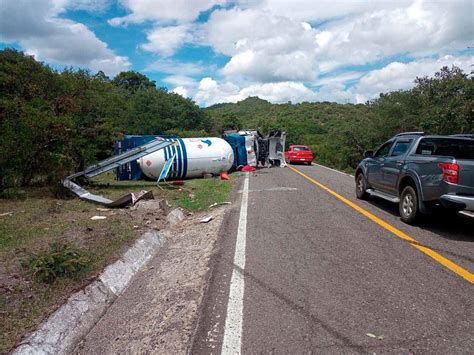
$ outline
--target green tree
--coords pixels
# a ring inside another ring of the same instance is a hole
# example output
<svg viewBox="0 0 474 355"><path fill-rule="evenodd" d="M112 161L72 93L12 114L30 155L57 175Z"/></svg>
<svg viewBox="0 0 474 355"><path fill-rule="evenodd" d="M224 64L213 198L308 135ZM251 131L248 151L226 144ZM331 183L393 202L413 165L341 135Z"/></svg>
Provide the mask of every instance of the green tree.
<svg viewBox="0 0 474 355"><path fill-rule="evenodd" d="M454 66L452 68L444 67L432 77L422 77L415 80L416 86L412 92L418 96L422 106L420 114L421 118L421 127L433 133L443 134L462 133L474 133L474 79L470 77L459 68Z"/></svg>
<svg viewBox="0 0 474 355"><path fill-rule="evenodd" d="M150 80L149 78L142 74L134 71L128 71L126 72L122 72L117 75L112 81L113 84L131 93L135 93L138 89L142 88L146 89L149 88L156 88L155 82Z"/></svg>

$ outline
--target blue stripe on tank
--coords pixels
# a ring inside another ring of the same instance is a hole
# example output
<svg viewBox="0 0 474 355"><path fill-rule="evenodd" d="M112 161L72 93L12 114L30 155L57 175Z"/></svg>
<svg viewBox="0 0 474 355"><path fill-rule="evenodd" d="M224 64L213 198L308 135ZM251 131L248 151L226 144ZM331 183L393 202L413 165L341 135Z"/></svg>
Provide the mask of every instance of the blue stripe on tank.
<svg viewBox="0 0 474 355"><path fill-rule="evenodd" d="M182 150L180 142L178 142L177 148L177 152L178 154L176 160L177 158L178 170L178 175L177 173L178 178L182 178Z"/></svg>
<svg viewBox="0 0 474 355"><path fill-rule="evenodd" d="M176 177L177 168L176 163L176 146L173 145L171 148L172 148L172 157L174 157L172 164L172 177Z"/></svg>
<svg viewBox="0 0 474 355"><path fill-rule="evenodd" d="M186 147L183 140L179 138L178 140L181 147L182 147L183 153L183 169L182 178L186 178L187 172L187 167L188 163L187 158L187 154Z"/></svg>

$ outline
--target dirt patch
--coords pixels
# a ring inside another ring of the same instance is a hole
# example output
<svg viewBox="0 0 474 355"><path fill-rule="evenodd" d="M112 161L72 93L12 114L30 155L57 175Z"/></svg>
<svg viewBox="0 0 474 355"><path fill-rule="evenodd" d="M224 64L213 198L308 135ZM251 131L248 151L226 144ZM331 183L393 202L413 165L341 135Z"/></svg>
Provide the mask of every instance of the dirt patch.
<svg viewBox="0 0 474 355"><path fill-rule="evenodd" d="M221 206L210 211L193 214L184 221L175 226L160 232L167 242L143 270L138 274L129 287L116 301L76 350L77 354L149 353L186 354L198 317L198 309L204 295L205 279L209 269L210 259L213 253L225 212L228 206ZM209 223L199 223L203 218L210 215L214 217Z"/></svg>

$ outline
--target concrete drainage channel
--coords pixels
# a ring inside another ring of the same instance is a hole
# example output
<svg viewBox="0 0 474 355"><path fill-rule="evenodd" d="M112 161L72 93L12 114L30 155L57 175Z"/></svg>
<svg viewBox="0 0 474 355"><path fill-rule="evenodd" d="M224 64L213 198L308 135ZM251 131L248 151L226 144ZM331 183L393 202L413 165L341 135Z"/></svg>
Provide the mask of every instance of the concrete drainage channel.
<svg viewBox="0 0 474 355"><path fill-rule="evenodd" d="M126 252L122 258L104 270L98 279L84 289L74 294L69 298L67 303L62 306L54 313L32 334L23 341L15 350L13 354L61 354L70 353L78 342L89 332L119 295L124 291L134 276L156 252L163 242L162 237L155 231L148 231Z"/></svg>

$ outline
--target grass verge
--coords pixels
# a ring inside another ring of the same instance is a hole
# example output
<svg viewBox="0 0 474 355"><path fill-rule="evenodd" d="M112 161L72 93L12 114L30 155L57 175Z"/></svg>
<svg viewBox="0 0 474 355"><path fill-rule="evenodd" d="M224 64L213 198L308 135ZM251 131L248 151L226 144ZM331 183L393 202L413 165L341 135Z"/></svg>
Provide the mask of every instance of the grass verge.
<svg viewBox="0 0 474 355"><path fill-rule="evenodd" d="M142 233L147 226L139 210L121 209L104 212L96 210L99 206L74 198L70 200L58 200L42 189L26 190L26 198L21 200L0 199L0 229L0 315L2 319L0 323L0 353L7 353L20 341L22 337L37 327L39 323L66 301L69 296L89 283L109 264L118 259L124 252ZM112 174L105 174L92 185L87 187L90 191L111 198L115 198L129 192L137 192L141 190L152 190L156 198L165 198L173 205L178 206L190 211L199 211L207 209L211 204L225 201L229 198L232 185L230 181L222 181L218 179L205 179L187 180L183 186L172 186L164 183L160 188L153 182L114 182ZM76 254L85 264L72 270L63 268L71 267L69 258L74 258ZM93 215L107 215L107 220L90 220ZM53 278L44 275L44 270L55 274ZM64 246L65 250L58 249L57 245Z"/></svg>

